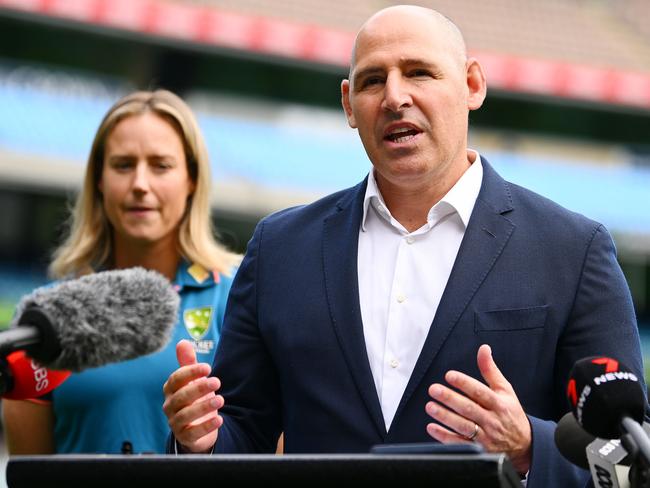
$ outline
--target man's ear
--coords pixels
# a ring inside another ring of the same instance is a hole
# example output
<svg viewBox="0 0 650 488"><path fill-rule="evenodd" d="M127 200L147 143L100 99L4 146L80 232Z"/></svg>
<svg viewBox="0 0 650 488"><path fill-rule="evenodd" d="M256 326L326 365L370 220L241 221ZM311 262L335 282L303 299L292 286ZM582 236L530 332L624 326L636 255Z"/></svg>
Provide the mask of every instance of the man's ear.
<svg viewBox="0 0 650 488"><path fill-rule="evenodd" d="M468 110L475 110L481 107L486 97L487 91L487 87L486 78L482 67L475 58L468 58L466 65L467 76L468 96Z"/></svg>
<svg viewBox="0 0 650 488"><path fill-rule="evenodd" d="M344 79L341 83L341 101L348 123L351 128L357 128L356 121L354 116L352 110L350 102L350 83L348 79Z"/></svg>

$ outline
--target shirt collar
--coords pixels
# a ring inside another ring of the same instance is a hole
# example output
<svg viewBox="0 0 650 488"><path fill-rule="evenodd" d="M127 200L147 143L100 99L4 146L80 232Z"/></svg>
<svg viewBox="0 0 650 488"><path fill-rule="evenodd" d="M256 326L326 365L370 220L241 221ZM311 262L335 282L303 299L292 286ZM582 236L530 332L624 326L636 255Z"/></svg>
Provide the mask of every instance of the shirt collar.
<svg viewBox="0 0 650 488"><path fill-rule="evenodd" d="M437 212L440 219L441 208L444 215L454 211L458 214L466 229L481 187L483 172L480 156L476 150L468 149L467 152L471 165L445 196L430 209L428 216L429 223ZM366 221L370 205L377 209L379 214L394 225L399 225L390 214L377 185L374 169L370 169L369 176L363 203L363 213L361 227L362 231L366 232Z"/></svg>
<svg viewBox="0 0 650 488"><path fill-rule="evenodd" d="M362 232L366 231L365 226L369 208L371 204L376 207L378 202L386 209L385 203L379 191L374 174L374 168L371 167L368 175L368 179L363 204L363 213L361 225Z"/></svg>
<svg viewBox="0 0 650 488"><path fill-rule="evenodd" d="M453 206L460 217L466 229L477 198L480 190L483 174L483 170L479 154L476 150L468 149L468 157L472 163L458 181L448 192L441 201L444 201Z"/></svg>

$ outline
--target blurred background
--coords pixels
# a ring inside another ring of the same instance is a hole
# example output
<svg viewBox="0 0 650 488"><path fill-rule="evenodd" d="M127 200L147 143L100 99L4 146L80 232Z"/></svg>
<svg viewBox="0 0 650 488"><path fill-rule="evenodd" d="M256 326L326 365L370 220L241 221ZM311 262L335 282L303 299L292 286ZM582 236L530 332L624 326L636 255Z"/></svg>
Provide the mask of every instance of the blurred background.
<svg viewBox="0 0 650 488"><path fill-rule="evenodd" d="M379 9L398 2L383 0L25 0L0 0L0 289L0 327L6 326L18 297L46 281L45 268L63 230L65 214L81 181L86 157L101 116L118 97L135 89L169 88L184 97L195 110L208 143L214 177L214 216L223 241L242 252L258 218L280 208L307 202L360 181L371 167L355 132L349 129L340 106L340 81L346 74L354 34L366 18ZM503 176L605 224L615 237L621 263L632 291L646 355L650 359L650 23L650 2L643 0L433 0L408 3L434 7L452 19L464 32L470 53L480 59L488 75L488 98L482 109L471 114L470 145L484 154Z"/></svg>

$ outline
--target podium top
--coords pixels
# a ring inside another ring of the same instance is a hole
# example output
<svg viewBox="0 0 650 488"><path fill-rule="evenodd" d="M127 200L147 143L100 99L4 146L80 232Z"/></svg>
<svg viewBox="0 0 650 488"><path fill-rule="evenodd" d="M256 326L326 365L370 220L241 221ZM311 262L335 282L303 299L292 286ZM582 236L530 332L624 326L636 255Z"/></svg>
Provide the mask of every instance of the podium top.
<svg viewBox="0 0 650 488"><path fill-rule="evenodd" d="M263 481L305 483L317 483L325 481L329 484L368 483L382 484L391 483L403 483L407 486L435 486L471 488L521 488L521 481L505 454L320 454L270 455L80 455L14 456L9 459L6 472L8 488L18 488L39 486L128 487L154 486L179 488L188 484L209 482L223 486L227 484L245 484Z"/></svg>

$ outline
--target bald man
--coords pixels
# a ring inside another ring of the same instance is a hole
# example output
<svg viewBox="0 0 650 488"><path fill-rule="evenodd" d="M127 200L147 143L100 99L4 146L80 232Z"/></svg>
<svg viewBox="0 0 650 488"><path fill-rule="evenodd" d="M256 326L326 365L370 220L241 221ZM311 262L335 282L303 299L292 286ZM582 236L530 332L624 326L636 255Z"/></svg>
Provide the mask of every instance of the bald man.
<svg viewBox="0 0 650 488"><path fill-rule="evenodd" d="M455 25L436 11L410 6L396 6L379 11L362 26L354 46L349 77L341 83L342 104L350 126L357 130L373 167L364 182L311 204L277 213L259 222L233 286L214 366L197 364L189 343L178 343L179 367L165 384L165 410L172 430L169 452L273 452L279 433L285 432L285 453L367 452L374 444L431 441L446 443L478 442L489 452L505 452L530 487L583 486L589 473L573 467L560 456L553 443L554 424L569 408L563 392L574 361L593 354L623 358L640 379L644 376L639 341L630 294L616 259L612 238L601 225L502 179L478 152L467 147L468 113L481 107L486 95L486 77L477 59L467 57L463 37Z"/></svg>

